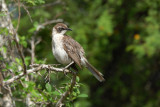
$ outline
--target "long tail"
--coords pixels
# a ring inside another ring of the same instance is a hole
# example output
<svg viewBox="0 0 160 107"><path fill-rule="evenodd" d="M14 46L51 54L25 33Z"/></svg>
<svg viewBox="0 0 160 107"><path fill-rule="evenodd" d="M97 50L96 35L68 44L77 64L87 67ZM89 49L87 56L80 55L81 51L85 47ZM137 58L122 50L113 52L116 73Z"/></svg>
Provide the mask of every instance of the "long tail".
<svg viewBox="0 0 160 107"><path fill-rule="evenodd" d="M101 82L105 81L104 77L103 79L103 74L102 74L95 68L87 61L85 62L86 64L86 66L91 73L95 76L95 78Z"/></svg>

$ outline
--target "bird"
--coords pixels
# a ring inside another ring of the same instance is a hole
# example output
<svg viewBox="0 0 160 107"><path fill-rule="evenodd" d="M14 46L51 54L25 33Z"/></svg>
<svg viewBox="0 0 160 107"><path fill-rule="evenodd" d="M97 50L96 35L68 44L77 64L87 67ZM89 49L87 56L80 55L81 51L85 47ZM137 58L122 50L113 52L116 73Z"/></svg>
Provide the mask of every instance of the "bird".
<svg viewBox="0 0 160 107"><path fill-rule="evenodd" d="M85 56L85 52L82 46L75 40L72 37L65 34L68 31L72 31L72 29L68 28L69 27L65 24L63 23L58 23L53 27L52 32L52 51L54 56L58 62L64 65L67 65L71 63L72 62L77 65L82 69L82 67L86 67L93 75L95 78L101 82L105 81L104 77L103 79L103 74L98 71L94 66L90 64L88 60L87 60Z"/></svg>

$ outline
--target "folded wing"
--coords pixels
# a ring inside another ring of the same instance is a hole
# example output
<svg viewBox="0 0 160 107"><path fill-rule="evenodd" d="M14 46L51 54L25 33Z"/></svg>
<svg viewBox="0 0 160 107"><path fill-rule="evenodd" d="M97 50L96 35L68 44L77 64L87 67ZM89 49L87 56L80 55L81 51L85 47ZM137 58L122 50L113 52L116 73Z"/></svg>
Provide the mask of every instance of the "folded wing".
<svg viewBox="0 0 160 107"><path fill-rule="evenodd" d="M64 49L72 60L81 68L82 68L81 63L81 56L85 55L84 54L84 51L80 44L73 39L69 36L64 36L63 39L63 43Z"/></svg>

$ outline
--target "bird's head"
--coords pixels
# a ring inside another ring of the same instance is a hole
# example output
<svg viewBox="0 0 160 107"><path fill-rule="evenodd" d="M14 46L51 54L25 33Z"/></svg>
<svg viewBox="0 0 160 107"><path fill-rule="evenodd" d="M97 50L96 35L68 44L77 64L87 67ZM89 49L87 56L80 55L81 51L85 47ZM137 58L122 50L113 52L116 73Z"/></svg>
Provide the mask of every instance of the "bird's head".
<svg viewBox="0 0 160 107"><path fill-rule="evenodd" d="M71 29L67 27L68 26L62 23L60 23L56 24L53 28L53 34L64 34L68 31L73 31Z"/></svg>

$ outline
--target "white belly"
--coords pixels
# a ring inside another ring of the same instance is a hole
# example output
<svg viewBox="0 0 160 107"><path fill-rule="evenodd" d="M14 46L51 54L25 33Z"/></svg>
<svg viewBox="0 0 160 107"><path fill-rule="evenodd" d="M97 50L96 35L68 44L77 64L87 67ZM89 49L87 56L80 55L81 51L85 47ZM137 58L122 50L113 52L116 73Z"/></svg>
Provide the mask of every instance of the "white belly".
<svg viewBox="0 0 160 107"><path fill-rule="evenodd" d="M62 64L67 64L71 63L71 59L69 58L67 53L66 52L63 48L62 39L63 37L58 35L54 37L52 41L52 50L55 57L58 62Z"/></svg>

